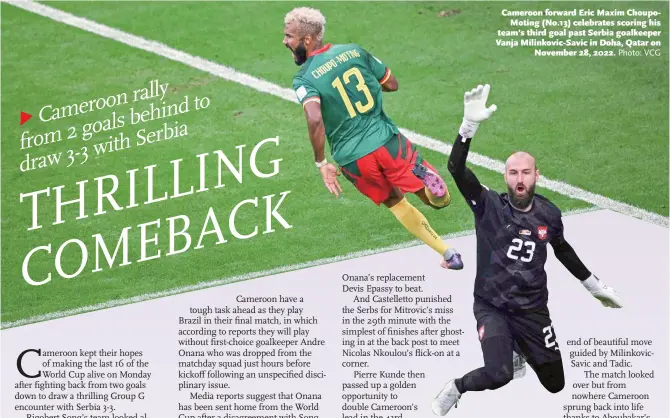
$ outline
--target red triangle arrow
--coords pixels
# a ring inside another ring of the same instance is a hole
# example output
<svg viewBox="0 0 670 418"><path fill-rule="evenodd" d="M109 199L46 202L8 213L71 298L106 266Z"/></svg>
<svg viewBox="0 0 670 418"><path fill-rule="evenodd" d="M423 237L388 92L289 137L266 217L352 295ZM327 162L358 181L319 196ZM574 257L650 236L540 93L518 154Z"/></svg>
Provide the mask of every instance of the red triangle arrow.
<svg viewBox="0 0 670 418"><path fill-rule="evenodd" d="M20 116L20 125L22 125L32 118L32 115L21 111Z"/></svg>

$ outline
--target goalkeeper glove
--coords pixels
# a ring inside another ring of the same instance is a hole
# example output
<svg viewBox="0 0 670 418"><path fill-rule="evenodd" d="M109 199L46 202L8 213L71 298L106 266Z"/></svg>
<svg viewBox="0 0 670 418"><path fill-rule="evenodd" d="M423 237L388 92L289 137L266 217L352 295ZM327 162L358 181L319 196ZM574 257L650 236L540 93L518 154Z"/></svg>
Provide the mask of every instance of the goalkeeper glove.
<svg viewBox="0 0 670 418"><path fill-rule="evenodd" d="M462 138L473 138L474 135L479 125L479 123L489 118L497 109L497 105L492 105L486 109L486 103L490 90L490 85L486 84L485 86L480 85L476 88L464 93L464 117L459 132Z"/></svg>
<svg viewBox="0 0 670 418"><path fill-rule="evenodd" d="M618 308L622 307L621 299L615 290L602 283L593 273L591 276L582 282L582 283L587 290L606 307Z"/></svg>

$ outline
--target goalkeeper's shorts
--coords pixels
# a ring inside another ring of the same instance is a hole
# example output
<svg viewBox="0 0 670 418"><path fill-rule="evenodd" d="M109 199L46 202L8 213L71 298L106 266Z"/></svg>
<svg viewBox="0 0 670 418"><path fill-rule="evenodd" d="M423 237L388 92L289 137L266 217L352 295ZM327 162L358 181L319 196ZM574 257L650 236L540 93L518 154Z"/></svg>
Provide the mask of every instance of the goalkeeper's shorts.
<svg viewBox="0 0 670 418"><path fill-rule="evenodd" d="M415 164L422 164L436 173L438 172L426 161L420 155L415 145L401 133L393 137L384 145L373 152L355 161L340 168L345 177L352 182L359 191L378 205L388 199L394 186L404 193L414 193L424 188L424 183L412 173Z"/></svg>

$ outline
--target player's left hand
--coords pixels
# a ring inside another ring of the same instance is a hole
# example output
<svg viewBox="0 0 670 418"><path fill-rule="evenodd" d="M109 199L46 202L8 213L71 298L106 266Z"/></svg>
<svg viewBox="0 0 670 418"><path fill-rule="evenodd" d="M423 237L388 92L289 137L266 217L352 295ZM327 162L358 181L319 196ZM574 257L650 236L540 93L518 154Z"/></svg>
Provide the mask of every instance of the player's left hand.
<svg viewBox="0 0 670 418"><path fill-rule="evenodd" d="M328 163L319 169L323 180L326 187L329 191L337 197L339 197L339 193L343 191L337 179L341 174L333 163Z"/></svg>
<svg viewBox="0 0 670 418"><path fill-rule="evenodd" d="M490 84L481 85L469 91L464 93L464 119L473 123L479 123L490 118L497 109L497 105L493 104L486 108L488 98L490 91Z"/></svg>
<svg viewBox="0 0 670 418"><path fill-rule="evenodd" d="M486 108L487 101L490 91L490 84L480 85L476 88L464 93L464 117L459 132L462 138L473 138L477 130L480 123L490 118L497 109L495 103Z"/></svg>
<svg viewBox="0 0 670 418"><path fill-rule="evenodd" d="M587 290L606 307L617 308L623 307L621 299L615 290L601 282L595 275L591 275L589 278L582 282Z"/></svg>

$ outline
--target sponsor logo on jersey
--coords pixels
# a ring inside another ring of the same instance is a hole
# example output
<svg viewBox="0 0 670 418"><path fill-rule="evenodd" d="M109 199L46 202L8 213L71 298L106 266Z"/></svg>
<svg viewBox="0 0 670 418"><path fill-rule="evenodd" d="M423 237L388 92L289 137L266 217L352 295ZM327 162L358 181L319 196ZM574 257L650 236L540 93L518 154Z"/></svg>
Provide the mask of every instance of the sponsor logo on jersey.
<svg viewBox="0 0 670 418"><path fill-rule="evenodd" d="M519 234L529 236L532 234L530 230L524 229L523 229L519 231Z"/></svg>
<svg viewBox="0 0 670 418"><path fill-rule="evenodd" d="M541 240L545 240L547 237L547 226L538 226L538 236Z"/></svg>

